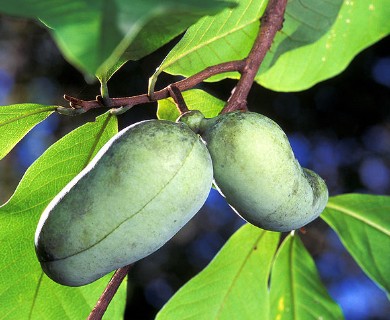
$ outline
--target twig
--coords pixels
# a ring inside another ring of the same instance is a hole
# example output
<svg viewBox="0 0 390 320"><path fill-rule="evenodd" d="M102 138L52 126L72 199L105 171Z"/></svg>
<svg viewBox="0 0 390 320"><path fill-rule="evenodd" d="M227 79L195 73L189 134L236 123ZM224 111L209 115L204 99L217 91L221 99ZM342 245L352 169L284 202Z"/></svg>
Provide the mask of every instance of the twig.
<svg viewBox="0 0 390 320"><path fill-rule="evenodd" d="M108 306L118 289L120 285L130 269L131 265L128 265L119 269L118 269L112 277L104 291L100 297L94 308L91 312L87 319L88 320L101 320Z"/></svg>
<svg viewBox="0 0 390 320"><path fill-rule="evenodd" d="M260 30L252 48L246 60L245 66L239 81L233 90L231 95L226 105L221 113L226 113L235 110L243 110L247 109L247 97L259 68L266 54L270 48L277 32L282 28L285 10L287 4L287 0L270 0L264 13L261 20Z"/></svg>
<svg viewBox="0 0 390 320"><path fill-rule="evenodd" d="M167 88L176 105L177 109L179 110L180 114L182 114L189 111L189 110L182 95L180 90L176 86L172 84L173 85L169 85Z"/></svg>
<svg viewBox="0 0 390 320"><path fill-rule="evenodd" d="M242 60L231 61L208 67L196 74L180 81L171 84L181 91L185 91L194 87L201 82L214 75L229 72L239 72L241 76L228 101L221 113L226 113L235 110L247 110L247 97L259 68L265 56L269 49L276 34L282 27L284 14L287 3L287 0L270 0L261 21L260 30L248 57ZM150 95L145 94L129 97L113 98L97 96L95 100L88 101L65 95L63 99L68 100L72 109L83 109L84 112L94 108L106 107L113 108L126 106L127 109L139 104L142 104L164 99L170 96L169 85L163 89L155 92Z"/></svg>
<svg viewBox="0 0 390 320"><path fill-rule="evenodd" d="M261 25L258 35L250 52L246 59L227 62L211 66L192 76L172 84L180 91L184 91L192 88L206 79L214 75L234 71L239 72L241 76L228 101L221 113L225 113L240 109L247 110L247 98L258 70L265 56L269 49L276 34L282 27L287 0L270 0L261 21ZM113 98L107 98L103 99L100 95L94 100L86 101L66 95L64 95L64 99L70 102L70 107L76 109L82 108L85 111L95 108L104 107L117 107L126 106L129 108L136 105L155 101L166 98L170 96L169 85L163 89L155 92L150 95L154 98L152 99L146 94L129 97Z"/></svg>
<svg viewBox="0 0 390 320"><path fill-rule="evenodd" d="M114 98L109 98L104 100L99 96L94 100L82 100L68 95L64 95L65 100L69 101L71 108L77 109L82 108L86 111L95 108L105 107L114 108L112 107L131 106L152 102L163 99L168 98L170 94L167 86L164 89L154 92L152 101L147 94L128 97ZM245 63L242 59L235 61L231 61L212 66L211 66L192 76L174 83L172 85L176 86L181 92L192 88L206 79L214 75L223 73L237 71L239 72L244 69Z"/></svg>

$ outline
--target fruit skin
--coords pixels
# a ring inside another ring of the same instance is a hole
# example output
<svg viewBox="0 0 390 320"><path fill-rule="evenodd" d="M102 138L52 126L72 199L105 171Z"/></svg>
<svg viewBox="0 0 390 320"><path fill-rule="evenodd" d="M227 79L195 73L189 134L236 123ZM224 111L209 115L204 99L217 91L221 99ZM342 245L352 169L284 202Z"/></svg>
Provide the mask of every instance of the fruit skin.
<svg viewBox="0 0 390 320"><path fill-rule="evenodd" d="M194 116L189 114L179 119L186 123L195 124L194 130L200 133L207 146L213 161L215 183L226 200L240 216L249 222L261 228L275 231L289 231L300 228L318 217L323 210L328 200L328 192L325 182L314 172L301 167L295 158L287 137L281 128L272 120L262 115L251 112L232 112L210 119L199 120L199 112Z"/></svg>
<svg viewBox="0 0 390 320"><path fill-rule="evenodd" d="M197 135L185 125L167 121L148 120L126 128L113 137L98 153L88 166L67 185L52 201L44 211L37 227L35 241L36 253L43 269L48 276L60 284L71 286L85 285L120 267L130 264L156 251L182 228L204 204L212 184L212 165L209 153Z"/></svg>

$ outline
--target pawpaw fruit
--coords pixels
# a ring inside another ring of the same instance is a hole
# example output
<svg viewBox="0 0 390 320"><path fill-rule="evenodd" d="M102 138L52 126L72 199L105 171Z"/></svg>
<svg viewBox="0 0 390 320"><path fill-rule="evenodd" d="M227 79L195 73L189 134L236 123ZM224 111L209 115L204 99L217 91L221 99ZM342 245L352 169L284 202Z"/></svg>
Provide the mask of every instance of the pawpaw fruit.
<svg viewBox="0 0 390 320"><path fill-rule="evenodd" d="M45 273L53 280L63 285L78 286L87 284L118 268L139 260L154 252L175 235L194 215L203 206L211 187L213 176L211 159L207 149L196 134L187 125L167 121L147 120L123 129L108 142L104 146L93 159L50 203L44 211L38 224L35 239L36 254Z"/></svg>
<svg viewBox="0 0 390 320"><path fill-rule="evenodd" d="M212 158L214 173L214 182L220 192L226 199L229 204L243 219L261 228L273 231L289 231L300 228L317 218L325 207L328 200L328 189L323 179L313 171L301 167L294 155L287 137L279 125L269 118L254 112L241 112L237 111L225 114L209 119L204 118L199 111L191 111L181 116L178 121L187 123L194 131L199 133L206 144Z"/></svg>

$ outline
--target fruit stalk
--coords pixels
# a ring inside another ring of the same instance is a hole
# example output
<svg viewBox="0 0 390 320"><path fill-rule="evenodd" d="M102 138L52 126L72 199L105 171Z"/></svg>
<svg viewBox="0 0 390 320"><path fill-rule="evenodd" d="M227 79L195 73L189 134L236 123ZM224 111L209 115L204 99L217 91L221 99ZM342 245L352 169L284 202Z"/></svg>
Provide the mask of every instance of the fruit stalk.
<svg viewBox="0 0 390 320"><path fill-rule="evenodd" d="M177 108L181 115L182 114L188 112L189 110L181 93L181 92L178 87L173 84L168 86L168 90L175 103Z"/></svg>

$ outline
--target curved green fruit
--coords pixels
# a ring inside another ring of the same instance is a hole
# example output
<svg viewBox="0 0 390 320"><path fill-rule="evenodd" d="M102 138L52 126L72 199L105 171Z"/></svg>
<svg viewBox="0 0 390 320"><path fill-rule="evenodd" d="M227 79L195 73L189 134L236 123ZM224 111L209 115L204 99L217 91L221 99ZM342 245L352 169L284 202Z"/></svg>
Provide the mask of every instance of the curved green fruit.
<svg viewBox="0 0 390 320"><path fill-rule="evenodd" d="M318 217L325 207L328 200L328 192L325 182L314 172L301 167L295 158L287 137L280 127L272 120L262 115L251 112L234 112L221 115L215 118L200 120L199 112L189 113L179 120L191 125L194 130L200 133L207 146L213 161L215 183L233 209L247 221L262 228L274 231L288 231L300 228Z"/></svg>
<svg viewBox="0 0 390 320"><path fill-rule="evenodd" d="M154 252L165 243L192 218L205 202L212 184L212 163L207 149L196 134L183 123L179 124L167 121L150 120L138 123L123 130L111 139L99 152L89 165L64 188L53 200L44 211L38 225L35 242L37 256L45 273L58 283L71 286L78 286L87 284L118 268L136 261Z"/></svg>

